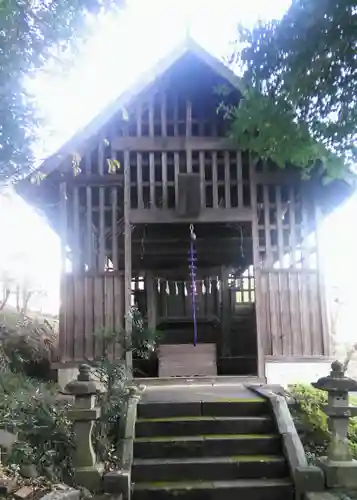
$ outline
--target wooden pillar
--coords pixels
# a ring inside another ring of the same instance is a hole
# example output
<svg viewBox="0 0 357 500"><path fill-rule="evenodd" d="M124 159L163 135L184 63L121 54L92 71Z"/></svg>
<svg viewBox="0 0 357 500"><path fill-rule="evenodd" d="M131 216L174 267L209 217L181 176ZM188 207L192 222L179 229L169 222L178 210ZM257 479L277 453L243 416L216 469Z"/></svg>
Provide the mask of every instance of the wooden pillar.
<svg viewBox="0 0 357 500"><path fill-rule="evenodd" d="M145 278L145 285L147 297L147 308L148 322L148 326L150 330L156 330L157 322L157 292L154 277L152 271L147 271Z"/></svg>
<svg viewBox="0 0 357 500"><path fill-rule="evenodd" d="M321 233L322 215L321 208L315 203L315 213L316 235L316 253L318 280L319 298L320 302L321 320L323 343L323 354L326 356L331 356L331 342L329 314L327 297L327 293L325 281L325 267L324 258L322 250L322 237Z"/></svg>
<svg viewBox="0 0 357 500"><path fill-rule="evenodd" d="M67 294L66 285L67 287L66 272L67 253L68 235L67 202L68 201L67 192L67 186L65 182L60 183L60 222L61 230L60 228L61 250L61 269L60 292L60 305L59 328L59 348L60 360L62 360L66 357L67 349L67 322L66 320L67 316L66 301L65 299Z"/></svg>
<svg viewBox="0 0 357 500"><path fill-rule="evenodd" d="M264 322L261 316L263 312L263 305L261 293L261 279L260 272L259 249L258 218L257 195L256 178L255 174L256 170L256 161L251 158L251 155L249 159L250 181L250 188L252 211L253 212L252 227L253 259L253 264L255 280L255 305L257 340L257 360L258 378L265 378L265 361L263 345L263 336L269 332L264 331ZM271 259L270 236L270 229L269 212L267 215L267 209L266 205L267 201L267 187L264 185L264 205L265 231L268 259Z"/></svg>
<svg viewBox="0 0 357 500"><path fill-rule="evenodd" d="M230 337L231 316L230 299L230 294L228 282L229 274L229 268L225 267L221 267L221 289L222 305L221 309L222 313L222 318L221 322L222 326L222 356L228 356L230 352L230 347L229 343Z"/></svg>
<svg viewBox="0 0 357 500"><path fill-rule="evenodd" d="M125 326L125 332L129 345L131 344L132 323L131 312L131 292L132 266L131 251L132 251L130 215L130 153L127 151L124 152L124 292L125 296L124 300ZM126 356L126 366L129 371L129 376L132 376L132 351L127 349Z"/></svg>

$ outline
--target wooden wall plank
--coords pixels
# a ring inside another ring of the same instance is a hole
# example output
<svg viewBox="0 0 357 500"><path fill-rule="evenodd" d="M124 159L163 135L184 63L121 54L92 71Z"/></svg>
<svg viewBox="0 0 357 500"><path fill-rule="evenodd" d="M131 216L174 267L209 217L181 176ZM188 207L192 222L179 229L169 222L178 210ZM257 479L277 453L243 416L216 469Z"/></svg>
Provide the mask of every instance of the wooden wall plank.
<svg viewBox="0 0 357 500"><path fill-rule="evenodd" d="M255 306L258 307L257 316L259 313L259 320L257 319L257 329L259 324L260 333L262 341L263 347L263 351L264 355L272 355L273 351L272 342L272 333L270 321L270 298L269 289L268 285L269 277L268 273L262 272L259 268L256 272L256 278L259 285L259 299Z"/></svg>
<svg viewBox="0 0 357 500"><path fill-rule="evenodd" d="M84 320L84 276L79 276L74 281L74 344L74 359L80 361L83 359L84 345L84 327L85 329Z"/></svg>
<svg viewBox="0 0 357 500"><path fill-rule="evenodd" d="M60 307L59 342L59 353L60 357L66 356L67 332L67 322L66 318L68 314L66 298L67 296L67 281L65 273L66 269L68 236L67 223L67 190L66 183L62 182L59 187L60 201L60 228L61 250L61 269L60 292Z"/></svg>
<svg viewBox="0 0 357 500"><path fill-rule="evenodd" d="M326 287L325 280L325 265L322 248L322 237L321 233L322 217L322 210L316 202L315 207L316 240L317 265L318 281L318 288L321 318L321 323L323 343L323 354L327 356L331 356L331 342L329 328L329 322Z"/></svg>
<svg viewBox="0 0 357 500"><path fill-rule="evenodd" d="M167 155L166 153L162 153L161 157L162 171L162 177L163 197L163 209L167 209L168 207L168 195L167 174Z"/></svg>
<svg viewBox="0 0 357 500"><path fill-rule="evenodd" d="M142 181L143 177L142 168L142 156L141 152L136 154L137 162L137 188L138 204L138 208L140 209L144 208L143 193L143 188Z"/></svg>
<svg viewBox="0 0 357 500"><path fill-rule="evenodd" d="M201 208L206 208L206 193L205 172L205 152L200 150L199 155L199 163L200 183Z"/></svg>
<svg viewBox="0 0 357 500"><path fill-rule="evenodd" d="M104 270L105 266L105 193L105 189L102 185L99 189L99 253L98 270ZM98 149L98 163L99 175L104 175L104 139L100 136L99 140Z"/></svg>
<svg viewBox="0 0 357 500"><path fill-rule="evenodd" d="M78 275L68 274L64 276L65 287L61 300L66 310L66 322L61 324L61 341L60 362L73 362L77 363L98 358L103 355L103 339L101 335L104 329L114 331L121 332L123 325L124 295L122 274L109 272L95 275L80 274ZM117 359L122 355L121 351L117 348L116 353ZM110 357L115 353L110 349Z"/></svg>
<svg viewBox="0 0 357 500"><path fill-rule="evenodd" d="M224 175L225 181L225 207L227 208L231 208L231 196L230 187L231 183L230 176L230 156L229 151L225 151L224 154L224 161L225 171Z"/></svg>
<svg viewBox="0 0 357 500"><path fill-rule="evenodd" d="M296 253L297 249L296 240L296 228L295 205L295 195L294 186L290 186L289 189L289 227L290 249L290 264L294 269L296 266Z"/></svg>
<svg viewBox="0 0 357 500"><path fill-rule="evenodd" d="M266 316L267 312L266 305L266 292L261 291L262 279L260 272L258 220L257 191L255 172L255 164L250 155L249 160L250 192L251 202L253 216L252 221L252 233L253 255L253 273L255 277L255 298L257 337L258 377L265 377L265 367L264 354L267 347L267 342L272 341L268 338L267 320ZM237 181L239 190L239 184L242 180L242 173L241 164L238 166L238 162L242 157L237 155ZM240 179L239 181L238 173L240 169ZM238 207L239 206L239 192L238 194ZM242 204L243 207L243 199Z"/></svg>
<svg viewBox="0 0 357 500"><path fill-rule="evenodd" d="M138 208L144 208L143 198L142 175L142 152L136 153L137 169L137 188ZM136 131L137 137L142 137L142 105L140 100L137 105L136 112Z"/></svg>
<svg viewBox="0 0 357 500"><path fill-rule="evenodd" d="M111 335L114 331L114 278L108 274L104 279L104 324L106 333ZM110 346L107 346L107 354L110 359L114 359L114 347L111 343Z"/></svg>
<svg viewBox="0 0 357 500"><path fill-rule="evenodd" d="M142 135L142 103L139 99L136 106L136 133L137 137L141 137Z"/></svg>
<svg viewBox="0 0 357 500"><path fill-rule="evenodd" d="M93 360L94 356L94 294L94 281L93 277L89 276L85 276L84 281L84 313L85 317L84 322L85 338L84 359Z"/></svg>
<svg viewBox="0 0 357 500"><path fill-rule="evenodd" d="M94 334L94 355L95 359L100 359L103 355L103 345L102 336L104 324L104 279L101 277L95 277L94 280Z"/></svg>
<svg viewBox="0 0 357 500"><path fill-rule="evenodd" d="M279 274L280 290L280 296L281 316L280 320L281 322L282 344L282 354L287 355L292 355L292 349L293 333L291 327L290 293L291 293L289 286L289 276L288 272L283 272Z"/></svg>
<svg viewBox="0 0 357 500"><path fill-rule="evenodd" d="M291 346L292 344L291 353L293 356L297 355L301 355L302 351L301 327L300 320L300 313L299 292L298 273L291 273L290 270L288 275L289 297L289 306L291 318L291 333L292 337Z"/></svg>
<svg viewBox="0 0 357 500"><path fill-rule="evenodd" d="M281 186L275 186L276 196L276 207L277 229L278 253L279 260L279 264L280 268L284 267L284 251L283 228L283 216L281 196Z"/></svg>
<svg viewBox="0 0 357 500"><path fill-rule="evenodd" d="M93 232L92 209L92 186L88 185L85 189L86 189L86 236L85 240L86 250L86 262L88 269L92 269L95 263L94 258L94 236ZM87 152L85 158L86 176L89 178L91 175L91 155Z"/></svg>
<svg viewBox="0 0 357 500"><path fill-rule="evenodd" d="M242 155L241 151L237 151L236 155L237 169L237 191L238 207L243 207L244 203L243 196L243 182L242 161Z"/></svg>
<svg viewBox="0 0 357 500"><path fill-rule="evenodd" d="M167 166L167 155L166 151L161 153L162 173L163 199L163 208L166 209L168 208L168 190L167 181L168 177ZM166 94L167 93L163 92L161 98L161 133L162 137L167 137L167 101Z"/></svg>
<svg viewBox="0 0 357 500"><path fill-rule="evenodd" d="M66 285L65 289L66 295L64 298L64 301L66 309L66 332L65 341L64 360L69 360L73 359L74 355L73 349L74 345L74 304L75 306L74 297L74 291L73 280L66 277Z"/></svg>
<svg viewBox="0 0 357 500"><path fill-rule="evenodd" d="M150 190L150 208L155 207L156 203L155 202L155 158L154 154L151 150L149 153L149 178L150 184L149 188ZM153 97L151 97L148 102L149 122L149 137L152 139L154 136L154 106ZM129 182L130 184L130 177Z"/></svg>
<svg viewBox="0 0 357 500"><path fill-rule="evenodd" d="M215 151L213 152L212 153L212 181L213 201L213 208L218 208L218 190L217 181L218 177L217 166L217 152Z"/></svg>
<svg viewBox="0 0 357 500"><path fill-rule="evenodd" d="M73 232L72 255L72 263L74 272L78 272L81 267L81 255L80 232L80 216L79 193L79 188L74 186L73 191Z"/></svg>
<svg viewBox="0 0 357 500"><path fill-rule="evenodd" d="M118 275L113 277L114 281L114 328L117 333L123 331L124 321L124 296L125 294L123 277ZM122 359L122 349L120 344L115 346L114 355L115 359Z"/></svg>
<svg viewBox="0 0 357 500"><path fill-rule="evenodd" d="M155 160L154 153L149 153L149 180L150 186L149 184L150 194L150 208L152 208L156 207L155 192Z"/></svg>
<svg viewBox="0 0 357 500"><path fill-rule="evenodd" d="M265 243L266 256L265 257L265 267L270 269L273 265L273 260L271 240L270 225L270 210L269 197L268 186L264 185L263 188L263 197L264 219Z"/></svg>
<svg viewBox="0 0 357 500"><path fill-rule="evenodd" d="M131 341L132 321L130 313L131 309L131 292L132 270L132 249L131 240L132 234L131 235L130 213L130 159L129 152L125 150L124 155L124 322L125 334L130 342ZM126 367L132 375L132 355L131 351L126 351Z"/></svg>
<svg viewBox="0 0 357 500"><path fill-rule="evenodd" d="M270 273L268 275L269 300L270 322L271 327L272 349L272 355L281 355L281 343L280 336L281 334L279 316L280 316L279 307L279 296L278 275Z"/></svg>
<svg viewBox="0 0 357 500"><path fill-rule="evenodd" d="M312 352L313 355L324 355L321 315L319 296L318 281L317 274L310 274L308 277L309 282L310 294L310 299L311 323Z"/></svg>
<svg viewBox="0 0 357 500"><path fill-rule="evenodd" d="M309 259L310 253L308 245L308 235L309 237L308 224L309 216L306 197L302 190L301 196L301 200L302 208L301 206L302 214L302 268L309 268Z"/></svg>
<svg viewBox="0 0 357 500"><path fill-rule="evenodd" d="M114 271L119 269L118 244L118 192L117 188L112 188L111 194L112 212L112 218L111 222L112 228L112 247L111 258Z"/></svg>
<svg viewBox="0 0 357 500"><path fill-rule="evenodd" d="M299 281L300 312L301 327L302 343L302 355L308 355L312 353L311 346L310 326L309 315L309 289L307 281L307 274L300 272L302 273L298 273Z"/></svg>
<svg viewBox="0 0 357 500"><path fill-rule="evenodd" d="M192 103L189 99L186 102L186 137L191 137L192 135ZM192 151L190 147L186 147L186 154L187 172L190 173L192 172Z"/></svg>
<svg viewBox="0 0 357 500"><path fill-rule="evenodd" d="M178 194L179 190L178 186L179 168L179 154L180 153L176 152L174 154L174 172L175 192L175 202L176 210L178 207Z"/></svg>

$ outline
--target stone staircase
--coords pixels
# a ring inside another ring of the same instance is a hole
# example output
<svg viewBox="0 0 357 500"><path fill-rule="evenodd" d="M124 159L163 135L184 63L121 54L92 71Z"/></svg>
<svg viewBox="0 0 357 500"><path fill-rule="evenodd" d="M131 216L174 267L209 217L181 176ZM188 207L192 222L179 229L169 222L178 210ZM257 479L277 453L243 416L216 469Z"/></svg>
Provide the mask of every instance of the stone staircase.
<svg viewBox="0 0 357 500"><path fill-rule="evenodd" d="M286 461L282 452L280 437L276 430L275 423L268 404L264 399L241 399L230 401L189 402L171 403L139 403L138 408L134 446L134 460L132 468L133 500L165 500L174 499L178 495L182 498L202 500L248 499L253 500L293 500L294 496L293 486Z"/></svg>

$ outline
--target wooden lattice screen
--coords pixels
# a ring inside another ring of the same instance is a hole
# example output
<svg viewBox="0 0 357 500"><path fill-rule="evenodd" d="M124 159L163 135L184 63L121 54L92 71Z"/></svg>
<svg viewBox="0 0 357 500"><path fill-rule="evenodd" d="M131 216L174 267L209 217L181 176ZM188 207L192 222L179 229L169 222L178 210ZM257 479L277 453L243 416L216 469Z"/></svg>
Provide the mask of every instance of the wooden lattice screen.
<svg viewBox="0 0 357 500"><path fill-rule="evenodd" d="M257 206L257 224L256 229L259 243L258 262L256 272L258 303L258 321L264 354L270 356L314 356L329 355L329 345L325 323L324 299L320 273L317 267L317 243L316 230L318 226L317 211L313 198L309 196L303 181L297 182L286 176L281 183L256 183ZM267 163L259 163L258 172L269 172Z"/></svg>

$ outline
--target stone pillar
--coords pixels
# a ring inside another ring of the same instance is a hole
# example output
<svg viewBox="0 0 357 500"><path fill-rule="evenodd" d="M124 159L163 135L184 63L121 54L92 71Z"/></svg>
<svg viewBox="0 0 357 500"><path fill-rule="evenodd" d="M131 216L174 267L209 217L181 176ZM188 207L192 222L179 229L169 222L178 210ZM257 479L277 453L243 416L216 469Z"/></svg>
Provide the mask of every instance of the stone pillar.
<svg viewBox="0 0 357 500"><path fill-rule="evenodd" d="M357 461L353 460L349 447L347 435L348 431L349 419L357 414L357 407L349 407L349 391L357 392L357 382L345 376L342 363L336 361L331 364L332 369L329 375L321 378L316 382L312 384L315 388L328 392L328 403L324 410L328 418L328 423L331 434L331 441L328 450L327 457L320 460L320 465L323 469L326 475L326 483L328 487L349 487L353 488L357 487Z"/></svg>
<svg viewBox="0 0 357 500"><path fill-rule="evenodd" d="M95 396L99 391L96 383L90 378L90 366L83 364L79 368L79 373L77 379L67 384L65 391L68 394L75 396L74 406L69 411L69 417L74 423L75 454L74 455L74 473L77 484L86 488L93 493L101 490L102 482L103 465L96 462L96 456L92 444L92 435L94 422L100 417L100 408L95 407Z"/></svg>

